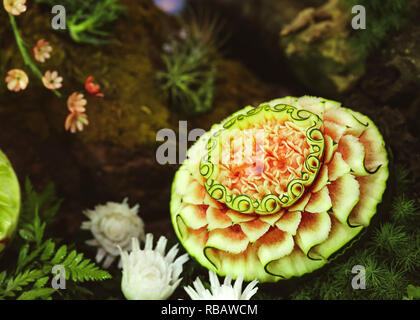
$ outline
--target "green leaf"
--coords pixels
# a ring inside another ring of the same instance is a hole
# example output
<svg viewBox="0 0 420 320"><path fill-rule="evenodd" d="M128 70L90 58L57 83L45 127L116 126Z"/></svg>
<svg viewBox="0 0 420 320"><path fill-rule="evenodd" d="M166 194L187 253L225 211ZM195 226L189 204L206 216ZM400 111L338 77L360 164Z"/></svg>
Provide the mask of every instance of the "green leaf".
<svg viewBox="0 0 420 320"><path fill-rule="evenodd" d="M410 284L410 285L407 286L407 292L408 298L413 299L420 299L420 286L415 286Z"/></svg>
<svg viewBox="0 0 420 320"><path fill-rule="evenodd" d="M20 251L19 254L17 262L17 266L23 265L28 255L29 248L29 244L26 244L22 246Z"/></svg>
<svg viewBox="0 0 420 320"><path fill-rule="evenodd" d="M76 249L70 252L70 253L62 263L65 266L67 266L71 264L77 255Z"/></svg>
<svg viewBox="0 0 420 320"><path fill-rule="evenodd" d="M35 241L35 237L33 232L27 229L20 229L18 232L21 237L26 241L31 242Z"/></svg>
<svg viewBox="0 0 420 320"><path fill-rule="evenodd" d="M6 271L4 271L0 273L0 288L1 288L3 283L6 278L7 274Z"/></svg>
<svg viewBox="0 0 420 320"><path fill-rule="evenodd" d="M47 282L48 282L49 278L48 276L44 276L46 277L39 278L35 283L33 287L34 289L39 288L43 288Z"/></svg>
<svg viewBox="0 0 420 320"><path fill-rule="evenodd" d="M31 252L27 254L22 253L21 260L18 262L16 270L16 274L18 273L26 267L30 266L33 262L39 255L42 251L44 247L41 245L36 248ZM22 250L26 250L24 246ZM28 244L27 244L28 246L30 245Z"/></svg>
<svg viewBox="0 0 420 320"><path fill-rule="evenodd" d="M51 264L55 265L60 263L64 258L66 255L67 251L67 247L68 246L64 245L60 247L56 253L52 261L51 260Z"/></svg>
<svg viewBox="0 0 420 320"><path fill-rule="evenodd" d="M91 281L100 281L110 279L111 275L106 271L100 269L96 264L87 259L78 264L66 265L66 272L67 270L66 278L70 278L74 281L78 282Z"/></svg>
<svg viewBox="0 0 420 320"><path fill-rule="evenodd" d="M46 261L50 259L54 253L55 247L55 243L50 239L49 239L45 242L44 247L44 249L40 257L41 261Z"/></svg>
<svg viewBox="0 0 420 320"><path fill-rule="evenodd" d="M37 288L25 292L20 295L17 299L18 300L33 300L41 298L46 298L52 295L56 290L52 288Z"/></svg>
<svg viewBox="0 0 420 320"><path fill-rule="evenodd" d="M23 286L36 281L36 280L42 276L42 272L39 270L27 270L22 273L18 274L16 277L8 279L6 287L3 292L2 290L0 293L0 297L11 297L15 296L15 292L17 291L21 291Z"/></svg>
<svg viewBox="0 0 420 320"><path fill-rule="evenodd" d="M36 2L49 4L51 6L59 4L66 6L67 26L71 37L74 41L96 45L106 43L106 37L109 33L105 29L110 23L114 21L124 12L125 8L118 4L118 0L104 0L100 1L94 0L74 0L70 1L66 0L36 0Z"/></svg>
<svg viewBox="0 0 420 320"><path fill-rule="evenodd" d="M28 177L25 181L25 201L24 201L21 215L21 219L22 223L34 224L34 219L36 214L39 214L39 219L43 221L47 224L51 222L55 216L59 209L62 201L57 198L54 185L53 183L48 184L46 188L39 193L36 192ZM41 226L39 223L39 227Z"/></svg>

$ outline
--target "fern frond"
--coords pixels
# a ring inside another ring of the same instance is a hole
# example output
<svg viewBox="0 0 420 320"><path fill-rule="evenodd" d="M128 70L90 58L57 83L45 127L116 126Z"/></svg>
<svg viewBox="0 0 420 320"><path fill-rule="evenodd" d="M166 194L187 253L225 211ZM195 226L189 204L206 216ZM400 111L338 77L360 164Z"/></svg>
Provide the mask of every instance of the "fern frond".
<svg viewBox="0 0 420 320"><path fill-rule="evenodd" d="M0 290L0 298L10 297L14 297L16 294L16 292L22 291L22 287L27 285L38 280L42 275L42 271L38 270L27 270L21 273L20 273L14 277L9 278Z"/></svg>
<svg viewBox="0 0 420 320"><path fill-rule="evenodd" d="M55 251L55 243L50 239L48 239L44 244L43 246L44 250L43 250L41 255L40 258L41 261L47 261L51 258Z"/></svg>
<svg viewBox="0 0 420 320"><path fill-rule="evenodd" d="M62 200L57 197L54 184L52 183L48 184L46 188L39 193L35 189L32 184L28 177L25 181L25 199L22 210L21 219L22 223L32 223L37 211L40 219L47 224L51 222L55 216L61 206Z"/></svg>
<svg viewBox="0 0 420 320"><path fill-rule="evenodd" d="M58 265L66 256L67 251L67 247L66 245L62 245L57 251L50 263L53 265Z"/></svg>
<svg viewBox="0 0 420 320"><path fill-rule="evenodd" d="M41 298L41 299L45 299L51 296L56 290L52 288L36 288L31 290L23 292L17 299L18 300L33 300Z"/></svg>
<svg viewBox="0 0 420 320"><path fill-rule="evenodd" d="M84 259L83 261L81 254L73 256L75 257L71 259L66 259L63 263L66 269L68 279L70 276L72 280L76 282L95 281L101 281L112 278L108 272L101 269L93 262L89 259ZM68 258L71 256L69 254ZM76 254L74 250L73 252Z"/></svg>
<svg viewBox="0 0 420 320"><path fill-rule="evenodd" d="M51 300L56 292L55 296L62 297L68 297L69 293L63 293L52 288L47 285L52 275L53 266L62 265L66 272L66 279L71 279L72 292L79 292L85 295L91 292L79 286L78 282L103 280L112 278L109 273L101 269L89 259L84 258L83 253L79 253L73 249L74 245L63 245L59 246L57 241L53 239L44 239L44 232L47 226L47 221L52 220L62 202L56 198L54 187L51 183L44 191L37 193L28 178L25 183L26 195L23 207L22 219L19 226L19 234L22 239L17 239L20 247L16 253L17 257L11 257L17 263L6 271L0 272L0 299L15 298L22 300L45 299Z"/></svg>
<svg viewBox="0 0 420 320"><path fill-rule="evenodd" d="M65 269L66 273L65 276L66 280L71 279L76 282L93 281L100 281L110 279L111 275L107 272L101 269L93 262L90 259L84 258L82 253L79 253L75 250L68 252L66 245L62 245L57 251L52 260L46 264L51 267L55 265L62 265Z"/></svg>
<svg viewBox="0 0 420 320"><path fill-rule="evenodd" d="M49 279L49 277L47 276L43 276L45 277L40 278L34 283L33 287L34 289L39 288L44 288L44 286L45 286Z"/></svg>
<svg viewBox="0 0 420 320"><path fill-rule="evenodd" d="M29 268L32 263L37 259L40 254L44 249L45 243L44 243L31 252L29 250L29 244L25 244L22 248L22 249L19 253L19 255L15 274L17 274L22 270L25 268Z"/></svg>

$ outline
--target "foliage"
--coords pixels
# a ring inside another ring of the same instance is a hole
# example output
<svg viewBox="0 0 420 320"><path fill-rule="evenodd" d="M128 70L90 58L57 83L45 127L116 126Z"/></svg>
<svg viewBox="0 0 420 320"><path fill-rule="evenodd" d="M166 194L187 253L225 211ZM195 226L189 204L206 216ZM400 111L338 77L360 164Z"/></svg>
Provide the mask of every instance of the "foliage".
<svg viewBox="0 0 420 320"><path fill-rule="evenodd" d="M394 196L389 211L389 215L377 226L370 231L370 236L367 241L352 252L350 257L346 256L346 260L338 259L327 268L323 274L312 281L307 281L302 288L294 291L291 297L295 299L358 299L368 300L375 299L412 299L418 284L418 272L420 268L420 233L418 229L418 212L417 201L409 199L404 192L407 188L408 179L399 177L401 167L396 172L396 180L400 187ZM355 265L365 266L366 289L356 290L352 288L351 281L356 274L351 271Z"/></svg>
<svg viewBox="0 0 420 320"><path fill-rule="evenodd" d="M222 41L217 39L221 26L218 20L214 18L209 18L198 21L194 16L189 23L183 22L183 28L178 35L171 38L169 42L164 45L165 52L161 55L162 60L164 64L164 71L158 71L156 75L161 84L161 88L168 96L170 104L175 108L180 110L189 115L193 115L203 113L210 110L212 106L215 94L215 82L217 78L217 67L216 60L217 50L220 48Z"/></svg>
<svg viewBox="0 0 420 320"><path fill-rule="evenodd" d="M350 8L356 5L363 5L366 9L366 29L358 30L355 32L351 39L353 45L359 54L363 55L367 55L379 47L391 32L398 31L404 24L406 22L409 15L409 5L412 0L394 0L390 1L374 0L345 0L345 2Z"/></svg>
<svg viewBox="0 0 420 320"><path fill-rule="evenodd" d="M92 44L96 45L105 43L109 32L105 31L106 27L117 19L124 10L124 7L118 4L118 0L104 0L100 1L94 0L35 0L39 3L45 3L51 6L58 5L63 5L66 10L66 22L70 35L74 41L84 43Z"/></svg>
<svg viewBox="0 0 420 320"><path fill-rule="evenodd" d="M406 195L403 193L401 193L394 198L392 205L392 209L391 213L393 218L395 221L408 220L414 218L419 215L420 211L416 204L416 201L412 199L407 199Z"/></svg>
<svg viewBox="0 0 420 320"><path fill-rule="evenodd" d="M407 286L407 297L405 297L403 298L407 300L420 299L420 287L418 286L414 286L410 284L410 285Z"/></svg>
<svg viewBox="0 0 420 320"><path fill-rule="evenodd" d="M45 237L46 228L53 220L60 207L61 200L57 199L53 184L48 185L41 193L37 193L28 179L25 183L25 199L18 231L20 238L16 239L11 252L7 252L10 256L2 261L16 261L15 265L8 264L7 269L0 272L0 299L14 298L26 300L37 299L51 299L58 296L69 299L69 293L89 293L89 291L78 284L87 281L99 281L111 278L109 273L100 269L95 263L84 257L83 253L80 253L66 245L60 245L58 240ZM66 280L68 280L70 291L64 290L60 291L48 286L52 272L52 268L57 265L64 267Z"/></svg>

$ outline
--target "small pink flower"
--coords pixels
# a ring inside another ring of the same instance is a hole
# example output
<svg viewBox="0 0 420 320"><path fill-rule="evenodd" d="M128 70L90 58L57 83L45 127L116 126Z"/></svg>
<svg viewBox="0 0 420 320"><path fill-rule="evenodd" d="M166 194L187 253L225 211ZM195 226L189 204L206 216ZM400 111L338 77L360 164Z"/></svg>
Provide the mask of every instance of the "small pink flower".
<svg viewBox="0 0 420 320"><path fill-rule="evenodd" d="M87 117L88 116L84 113L72 112L67 117L65 123L65 128L66 130L71 132L72 133L76 133L77 129L79 131L83 131L84 126L89 124Z"/></svg>
<svg viewBox="0 0 420 320"><path fill-rule="evenodd" d="M76 92L73 92L69 97L67 101L67 106L69 110L71 113L75 112L82 113L86 111L85 107L87 103L88 102L84 99L84 95L80 93Z"/></svg>
<svg viewBox="0 0 420 320"><path fill-rule="evenodd" d="M44 39L43 39L38 40L38 41L33 49L34 56L36 60L42 63L44 63L47 58L48 60L51 56L50 54L53 49L49 42Z"/></svg>
<svg viewBox="0 0 420 320"><path fill-rule="evenodd" d="M43 83L45 87L51 90L55 90L61 88L63 79L62 77L58 76L58 72L56 71L51 72L50 70L46 71L42 79Z"/></svg>
<svg viewBox="0 0 420 320"><path fill-rule="evenodd" d="M25 4L26 4L26 0L3 0L4 7L7 12L12 14L16 16L21 14L21 13L25 12L27 8Z"/></svg>
<svg viewBox="0 0 420 320"><path fill-rule="evenodd" d="M13 69L8 72L7 78L6 76L5 80L8 88L11 91L17 92L21 90L25 90L29 82L29 79L27 75L23 70L17 69Z"/></svg>

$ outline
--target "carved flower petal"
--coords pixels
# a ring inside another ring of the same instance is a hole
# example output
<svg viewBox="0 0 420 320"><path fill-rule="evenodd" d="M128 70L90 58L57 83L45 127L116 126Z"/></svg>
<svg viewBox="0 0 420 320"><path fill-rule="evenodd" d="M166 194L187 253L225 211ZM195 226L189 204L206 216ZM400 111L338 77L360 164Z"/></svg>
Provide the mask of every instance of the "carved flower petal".
<svg viewBox="0 0 420 320"><path fill-rule="evenodd" d="M211 247L220 250L228 252L237 254L243 252L247 247L249 243L249 240L246 235L242 230L239 225L235 225L230 227L222 229L214 229L209 232L209 237L207 242L206 247Z"/></svg>
<svg viewBox="0 0 420 320"><path fill-rule="evenodd" d="M259 219L240 223L241 228L242 230L247 236L250 242L252 243L259 239L262 236L269 230L270 226L269 224L264 222Z"/></svg>
<svg viewBox="0 0 420 320"><path fill-rule="evenodd" d="M328 165L328 180L331 182L336 180L345 174L350 172L351 169L349 165L344 161L340 152L335 152L334 156L332 160Z"/></svg>
<svg viewBox="0 0 420 320"><path fill-rule="evenodd" d="M302 212L302 218L296 234L296 242L303 252L309 256L309 251L316 245L322 242L327 239L329 233L331 228L331 221L328 213L324 212L318 213L314 213Z"/></svg>
<svg viewBox="0 0 420 320"><path fill-rule="evenodd" d="M309 201L305 208L305 211L313 213L324 212L326 212L331 209L332 205L331 200L327 186L324 187L324 188L319 191L315 193L312 193Z"/></svg>
<svg viewBox="0 0 420 320"><path fill-rule="evenodd" d="M228 227L232 225L232 221L228 215L226 214L226 210L222 210L211 207L210 206L207 210L208 229L211 230L219 228L224 228Z"/></svg>
<svg viewBox="0 0 420 320"><path fill-rule="evenodd" d="M347 219L351 212L358 202L360 197L359 184L355 177L351 174L347 173L329 185L328 186L332 203L332 210L335 217L342 223L347 223Z"/></svg>
<svg viewBox="0 0 420 320"><path fill-rule="evenodd" d="M290 253L293 249L294 243L292 235L286 232L280 230L276 228L273 228L269 231L255 243L256 246L258 242L258 257L261 263L265 266L271 262L280 258Z"/></svg>
<svg viewBox="0 0 420 320"><path fill-rule="evenodd" d="M181 216L185 224L189 227L194 229L198 229L203 227L207 225L208 221L207 223L206 212L208 207L204 205L195 205L184 203L186 204L182 205L180 209L178 214Z"/></svg>
<svg viewBox="0 0 420 320"><path fill-rule="evenodd" d="M296 232L299 225L302 217L301 212L298 211L294 212L288 211L275 223L276 227L283 231L287 232L293 235L296 235Z"/></svg>

